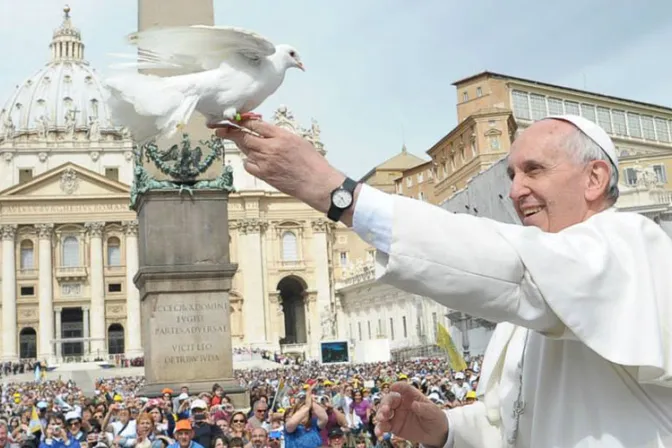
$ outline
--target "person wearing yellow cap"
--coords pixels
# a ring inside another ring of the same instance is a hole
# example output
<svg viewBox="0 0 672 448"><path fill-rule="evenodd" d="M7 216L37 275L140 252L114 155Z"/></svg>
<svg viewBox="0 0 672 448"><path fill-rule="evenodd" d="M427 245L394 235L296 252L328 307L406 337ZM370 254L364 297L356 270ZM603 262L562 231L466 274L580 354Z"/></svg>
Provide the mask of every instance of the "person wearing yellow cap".
<svg viewBox="0 0 672 448"><path fill-rule="evenodd" d="M606 130L586 117L590 111L612 132L612 110L586 103L580 110L585 116L568 115L547 117L530 124L511 144L504 171L494 173L510 180L508 187L464 195L469 213L453 213L425 202L382 191L346 176L315 152L313 143L280 127L258 120L239 123L245 129L217 129L217 136L232 140L246 156L245 167L256 177L308 204L328 217L354 229L361 238L376 249L376 280L421 296L432 298L446 307L498 323L482 363L477 403L442 412L407 382L394 384L380 406L378 432L392 431L399 437L437 447L516 447L611 448L672 446L672 305L672 239L660 225L643 215L614 211L619 195L619 165L617 149ZM654 106L642 106L651 112L627 111L627 121L639 132L646 122L652 135L657 121L667 141L669 120L652 117L659 112ZM525 94L524 103L518 102L516 108L546 117L546 97ZM482 194L504 214L509 223L501 223L482 215L487 210L472 207ZM441 141L436 151L448 153ZM465 124L464 136L471 132Z"/></svg>

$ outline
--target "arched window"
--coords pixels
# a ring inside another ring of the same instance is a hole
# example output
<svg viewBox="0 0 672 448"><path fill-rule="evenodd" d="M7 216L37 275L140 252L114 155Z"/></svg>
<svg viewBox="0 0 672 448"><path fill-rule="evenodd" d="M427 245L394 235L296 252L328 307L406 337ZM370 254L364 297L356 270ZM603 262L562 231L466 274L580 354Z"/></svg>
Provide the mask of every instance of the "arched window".
<svg viewBox="0 0 672 448"><path fill-rule="evenodd" d="M116 323L112 324L108 327L108 354L124 354L125 348L124 329L122 325Z"/></svg>
<svg viewBox="0 0 672 448"><path fill-rule="evenodd" d="M282 234L282 245L283 253L282 251L283 261L295 261L298 259L297 244L297 240L296 236L293 232L287 231Z"/></svg>
<svg viewBox="0 0 672 448"><path fill-rule="evenodd" d="M73 236L67 236L63 241L63 251L62 255L63 257L62 261L63 261L62 265L65 267L76 267L80 266L79 242L77 238Z"/></svg>
<svg viewBox="0 0 672 448"><path fill-rule="evenodd" d="M107 242L107 262L108 266L121 266L121 251L120 242L119 238L115 237L110 237Z"/></svg>
<svg viewBox="0 0 672 448"><path fill-rule="evenodd" d="M34 246L32 240L26 239L21 242L20 247L20 269L35 269L34 260Z"/></svg>
<svg viewBox="0 0 672 448"><path fill-rule="evenodd" d="M21 359L33 359L37 357L37 344L36 331L31 327L26 327L21 330L19 337L19 355Z"/></svg>

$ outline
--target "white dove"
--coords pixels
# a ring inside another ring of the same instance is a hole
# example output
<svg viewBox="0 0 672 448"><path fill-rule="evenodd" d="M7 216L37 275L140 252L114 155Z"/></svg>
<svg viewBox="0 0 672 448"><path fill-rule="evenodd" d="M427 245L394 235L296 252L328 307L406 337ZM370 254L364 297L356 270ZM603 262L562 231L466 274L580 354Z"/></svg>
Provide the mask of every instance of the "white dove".
<svg viewBox="0 0 672 448"><path fill-rule="evenodd" d="M164 137L169 138L184 127L195 110L205 115L209 128L226 121L233 122L262 116L251 112L279 88L288 69L294 67L305 70L297 50L288 45L275 45L258 34L238 28L197 25L193 26L152 29L131 34L128 40L138 47L138 55L125 55L137 61L121 65L138 69L165 70L178 70L179 75L162 77L134 72L107 79L104 83L108 89L107 102L114 123L128 129L136 143L143 144L155 138Z"/></svg>

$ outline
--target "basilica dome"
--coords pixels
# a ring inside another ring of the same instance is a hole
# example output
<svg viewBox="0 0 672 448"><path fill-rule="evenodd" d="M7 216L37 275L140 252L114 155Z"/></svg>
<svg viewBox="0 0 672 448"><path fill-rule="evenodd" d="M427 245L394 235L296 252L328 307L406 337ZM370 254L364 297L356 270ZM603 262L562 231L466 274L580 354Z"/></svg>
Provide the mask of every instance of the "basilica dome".
<svg viewBox="0 0 672 448"><path fill-rule="evenodd" d="M111 123L107 106L104 100L104 89L97 73L84 58L84 47L79 30L73 26L70 16L70 10L67 6L64 10L63 24L54 31L50 49L51 54L50 61L36 73L20 85L0 110L0 141L35 135L45 138L51 134L58 133L61 139L76 139L76 134L86 133L91 140L121 138L121 129Z"/></svg>

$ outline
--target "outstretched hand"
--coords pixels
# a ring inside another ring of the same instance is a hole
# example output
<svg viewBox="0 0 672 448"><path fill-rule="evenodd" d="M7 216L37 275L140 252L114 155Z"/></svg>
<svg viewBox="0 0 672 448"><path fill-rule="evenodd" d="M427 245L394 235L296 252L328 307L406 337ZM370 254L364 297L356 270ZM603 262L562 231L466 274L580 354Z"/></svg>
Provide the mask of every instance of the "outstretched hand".
<svg viewBox="0 0 672 448"><path fill-rule="evenodd" d="M378 422L375 429L376 435L380 436L388 431L401 438L433 447L441 447L447 442L448 428L448 420L443 411L433 403L417 389L408 383L404 382L398 382L391 385L390 392L383 397L376 416Z"/></svg>
<svg viewBox="0 0 672 448"><path fill-rule="evenodd" d="M233 127L216 129L216 136L233 141L247 157L244 162L244 167L249 173L281 191L302 201L318 210L326 213L329 207L331 191L341 185L345 176L330 165L309 141L291 132L260 120L248 120L237 123L243 130ZM245 129L253 132L246 132Z"/></svg>

